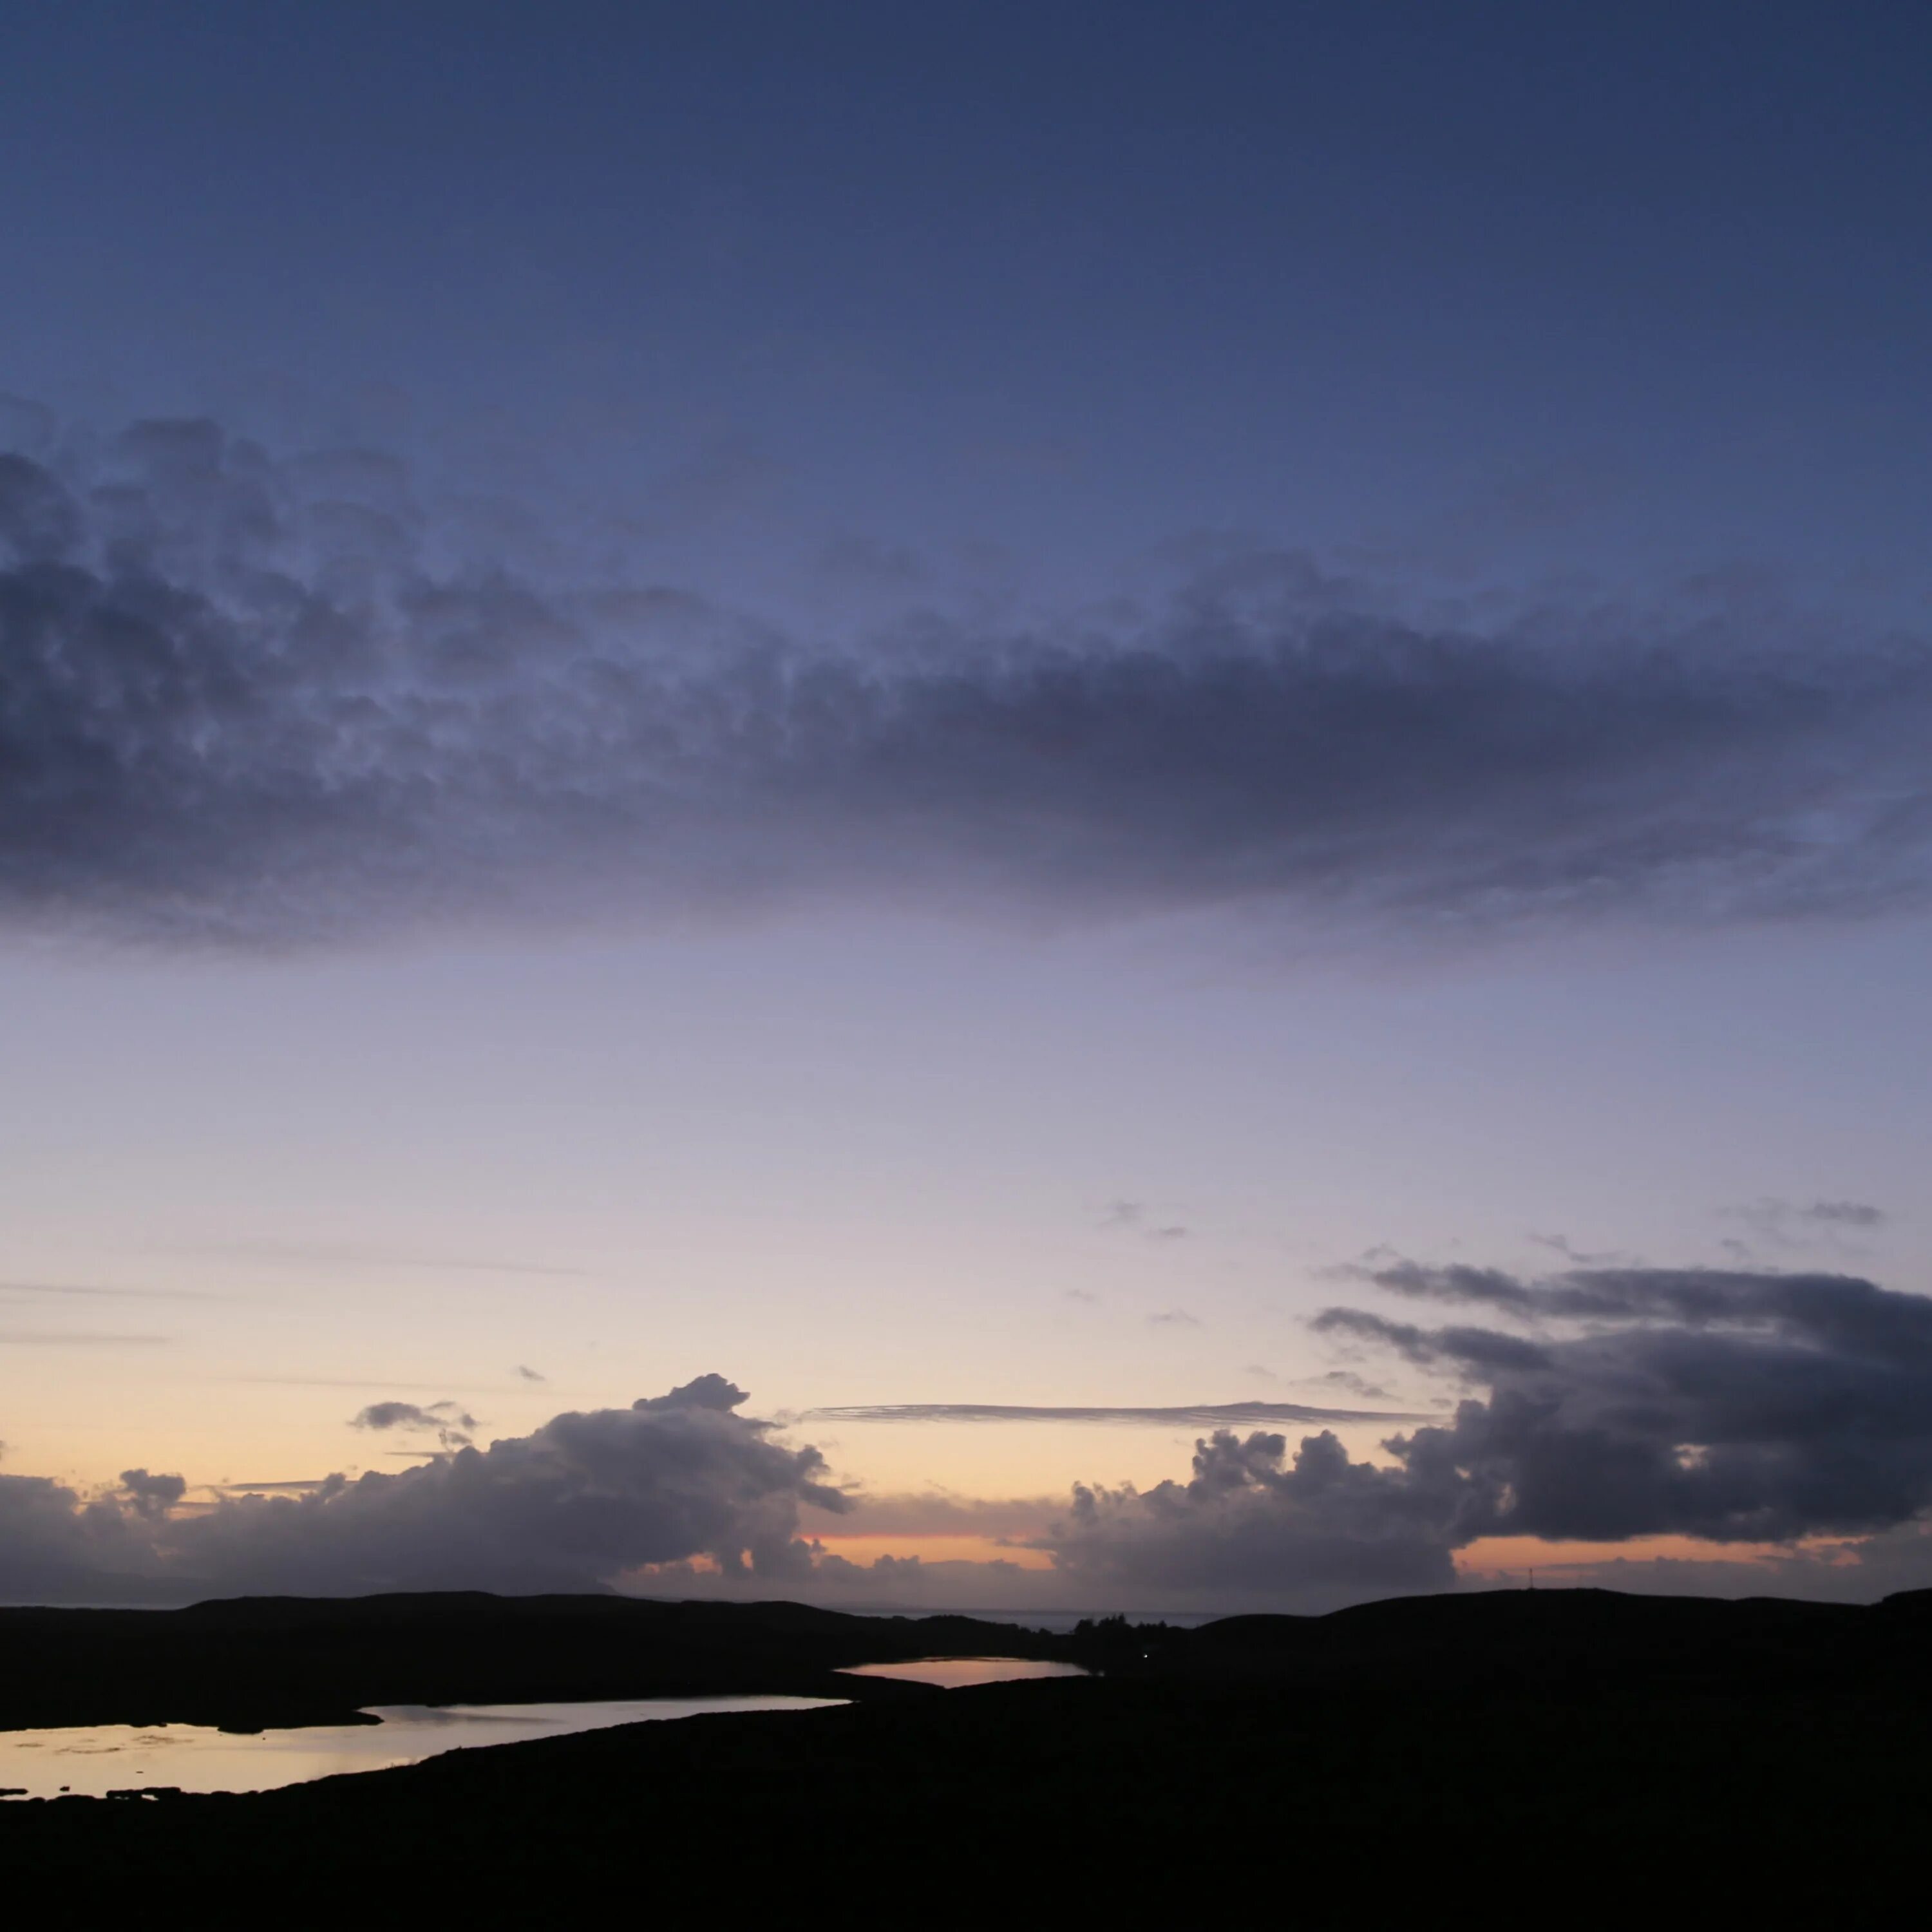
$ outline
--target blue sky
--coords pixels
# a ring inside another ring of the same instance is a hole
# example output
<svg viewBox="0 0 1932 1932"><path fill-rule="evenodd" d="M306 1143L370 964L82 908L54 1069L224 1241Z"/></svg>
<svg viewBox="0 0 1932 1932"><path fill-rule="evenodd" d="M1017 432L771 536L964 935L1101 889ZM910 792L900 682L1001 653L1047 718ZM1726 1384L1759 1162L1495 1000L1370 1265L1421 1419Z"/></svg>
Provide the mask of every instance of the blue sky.
<svg viewBox="0 0 1932 1932"><path fill-rule="evenodd" d="M1580 1319L1660 1335L1836 1360L1840 1330L1766 1285L1798 1273L1919 1294L1932 1257L1912 1198L1926 1111L1928 483L1927 21L1911 7L1170 7L132 6L10 8L0 164L13 297L1 308L0 893L0 1424L8 1478L49 1478L151 1528L122 1471L181 1471L197 1543L55 1548L18 1574L268 1576L215 1542L224 1485L444 1468L432 1401L473 1414L477 1442L539 1443L559 1411L628 1416L640 1469L688 1424L721 1454L810 1441L861 1502L841 1516L776 1473L766 1503L833 1552L1024 1567L858 1574L779 1554L770 1522L624 1544L600 1572L702 1588L739 1538L796 1589L981 1601L1119 1590L1215 1605L1430 1586L1522 1534L1699 1564L1748 1547L1804 1588L1856 1589L1816 1549L1916 1535L1922 1475L1826 1506L1569 1504L1535 1522L1462 1496L1425 1550L1404 1542L1426 1458L1350 1414L1505 1400L1454 1347L1309 1325L1324 1306L1465 1289L1375 1281L1396 1262L1644 1276L1610 1316L1532 1289L1473 1304L1568 1346ZM1057 1528L1075 1483L1186 1483L1194 1426L817 1419L811 1411L882 1402L1171 1408L1258 1401L1322 1409L1395 1515L1328 1526L1313 1486L1244 1465L1241 1510L1170 1546L1126 1495ZM1557 1350L1536 1395L1611 1433L1584 1358ZM1755 1314L1657 1288L1689 1270L1758 1281ZM744 1404L625 1406L715 1372L752 1391ZM370 1404L407 1398L430 1420L353 1426ZM385 1571L344 1526L342 1587ZM1721 1444L1663 1444L1694 1474Z"/></svg>

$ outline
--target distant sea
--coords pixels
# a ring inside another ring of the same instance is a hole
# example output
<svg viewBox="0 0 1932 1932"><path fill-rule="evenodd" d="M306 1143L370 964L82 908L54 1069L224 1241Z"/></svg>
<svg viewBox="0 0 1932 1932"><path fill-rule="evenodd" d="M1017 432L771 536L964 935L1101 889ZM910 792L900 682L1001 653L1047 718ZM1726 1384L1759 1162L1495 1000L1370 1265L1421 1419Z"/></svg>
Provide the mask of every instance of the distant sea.
<svg viewBox="0 0 1932 1932"><path fill-rule="evenodd" d="M1004 1610L908 1604L899 1606L865 1605L820 1606L842 1609L855 1616L919 1618L956 1616L1064 1634L1071 1632L1080 1622L1123 1614L1130 1624L1164 1623L1172 1627L1196 1629L1234 1613L1223 1611L1204 1612L1121 1611L1100 1608L1076 1610Z"/></svg>

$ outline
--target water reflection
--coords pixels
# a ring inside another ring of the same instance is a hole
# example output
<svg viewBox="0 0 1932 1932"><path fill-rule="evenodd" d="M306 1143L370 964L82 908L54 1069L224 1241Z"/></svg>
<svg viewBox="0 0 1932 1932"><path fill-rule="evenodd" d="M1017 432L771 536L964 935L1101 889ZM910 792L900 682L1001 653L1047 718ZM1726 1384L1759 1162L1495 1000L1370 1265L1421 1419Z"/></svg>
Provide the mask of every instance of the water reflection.
<svg viewBox="0 0 1932 1932"><path fill-rule="evenodd" d="M275 1730L244 1736L194 1725L110 1726L0 1732L0 1793L14 1797L51 1797L64 1793L101 1797L114 1792L171 1787L196 1793L263 1791L331 1775L406 1765L454 1749L490 1745L711 1712L828 1708L841 1700L790 1696L716 1696L683 1698L500 1706L370 1707L379 1724Z"/></svg>
<svg viewBox="0 0 1932 1932"><path fill-rule="evenodd" d="M848 1668L838 1674L890 1678L953 1688L1012 1681L1086 1676L1090 1673L1076 1664L1032 1659L984 1657L925 1659L911 1662L878 1664Z"/></svg>

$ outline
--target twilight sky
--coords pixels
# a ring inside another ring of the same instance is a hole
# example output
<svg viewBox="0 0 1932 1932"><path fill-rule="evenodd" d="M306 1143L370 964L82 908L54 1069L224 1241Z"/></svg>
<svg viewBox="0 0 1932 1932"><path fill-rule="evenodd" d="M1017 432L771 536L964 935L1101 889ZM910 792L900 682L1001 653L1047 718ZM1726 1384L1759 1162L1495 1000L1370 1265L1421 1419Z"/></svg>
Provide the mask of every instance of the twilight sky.
<svg viewBox="0 0 1932 1932"><path fill-rule="evenodd" d="M1040 4L1 4L0 93L0 1599L455 1585L712 1589L936 1605L1296 1609L1539 1569L1643 1587L1867 1595L1932 1578L1932 1244L1918 1196L1932 1116L1932 562L1929 562L1932 19L1913 5Z"/></svg>

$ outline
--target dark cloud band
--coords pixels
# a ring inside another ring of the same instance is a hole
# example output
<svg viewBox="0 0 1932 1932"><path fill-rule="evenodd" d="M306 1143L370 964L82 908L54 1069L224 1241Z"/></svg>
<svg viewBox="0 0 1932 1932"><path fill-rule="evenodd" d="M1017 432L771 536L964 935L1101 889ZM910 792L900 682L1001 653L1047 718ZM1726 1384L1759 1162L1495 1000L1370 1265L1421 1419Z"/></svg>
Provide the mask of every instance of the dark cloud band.
<svg viewBox="0 0 1932 1932"><path fill-rule="evenodd" d="M1478 632L1382 615L1375 596L1279 555L1234 560L1196 579L1159 606L1099 620L998 630L928 615L859 648L816 648L661 588L517 579L478 555L452 562L394 464L346 456L280 464L197 422L142 424L64 469L0 456L0 919L205 943L303 944L422 922L683 916L718 904L873 897L1089 914L1264 904L1438 934L1615 913L1686 920L1864 915L1926 902L1932 869L1932 656L1918 641L1852 645L1708 610L1690 617L1544 608Z"/></svg>

